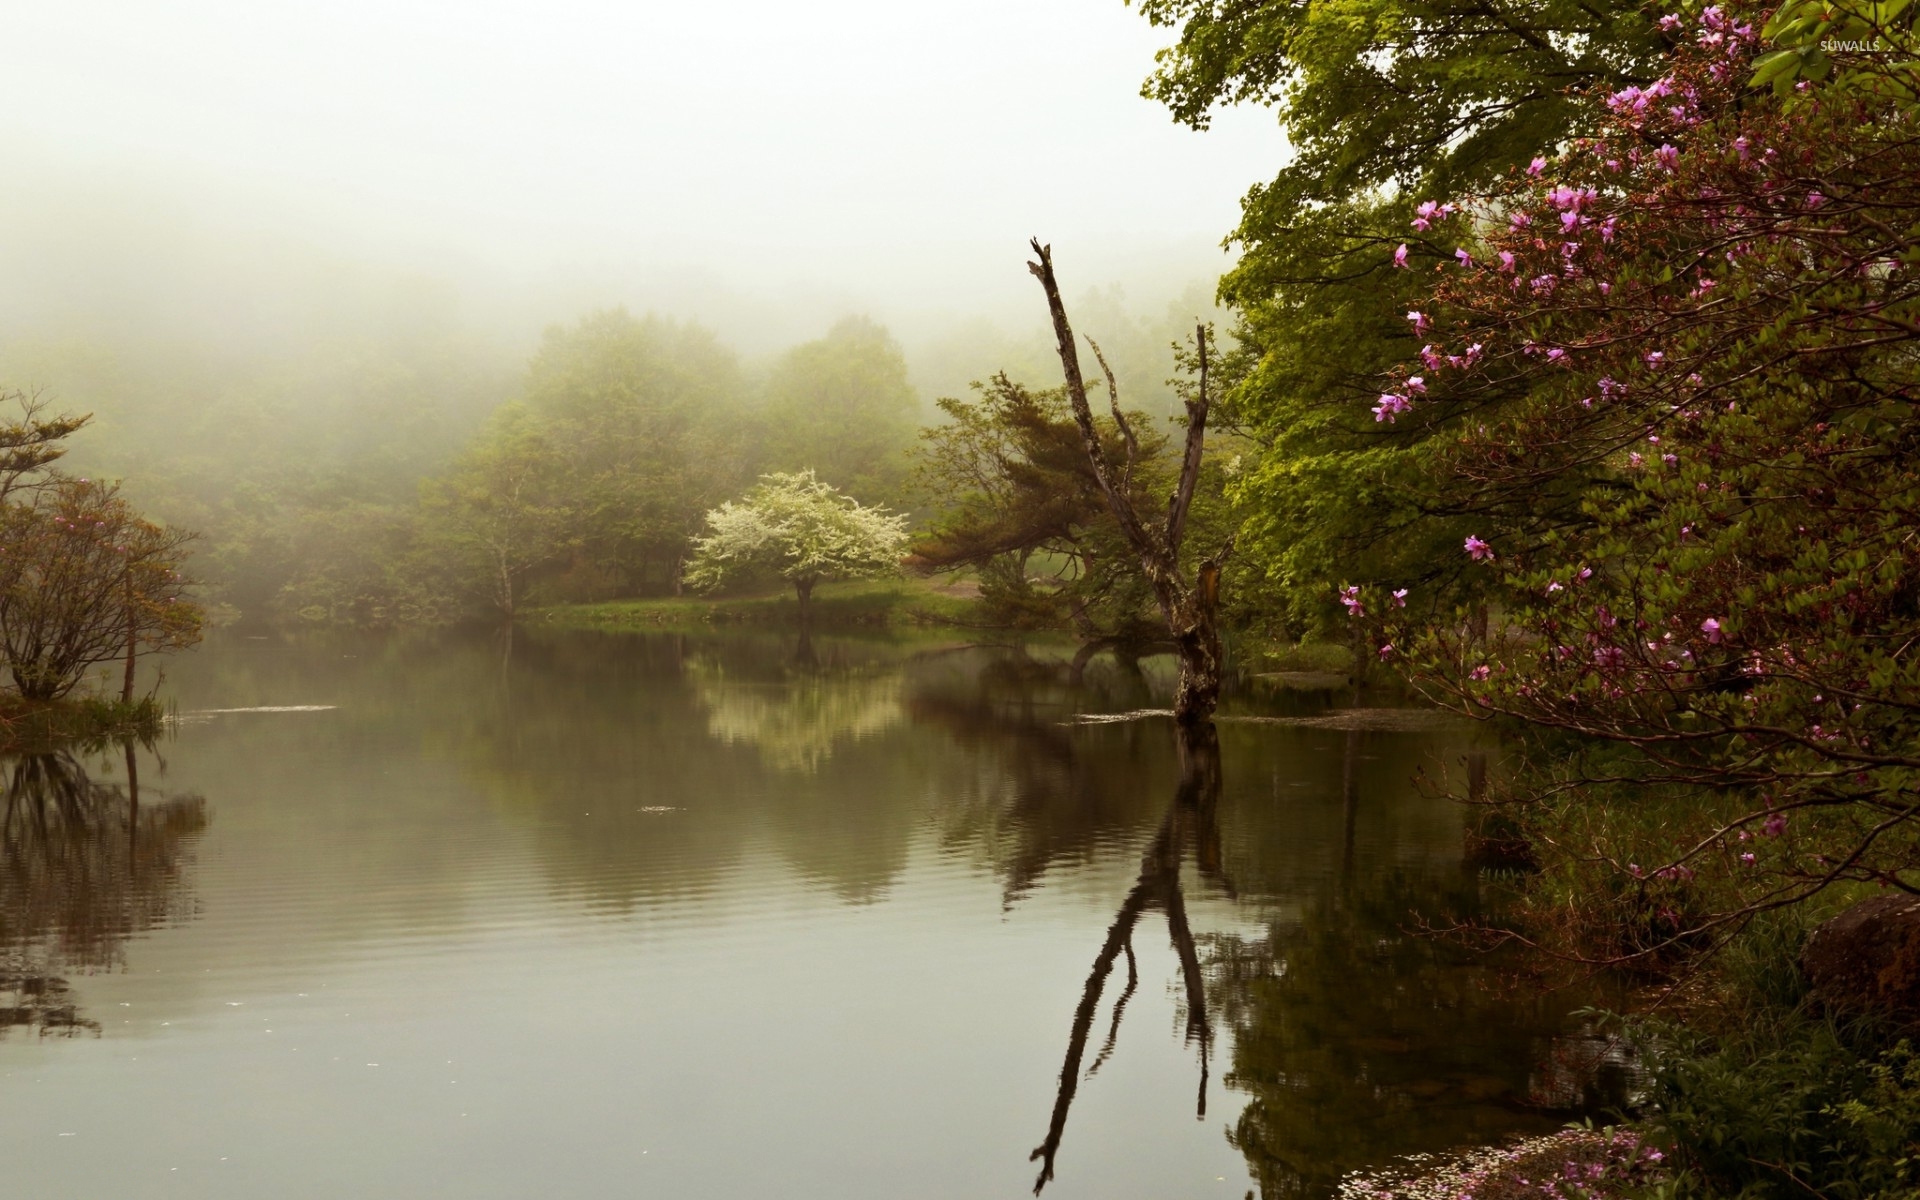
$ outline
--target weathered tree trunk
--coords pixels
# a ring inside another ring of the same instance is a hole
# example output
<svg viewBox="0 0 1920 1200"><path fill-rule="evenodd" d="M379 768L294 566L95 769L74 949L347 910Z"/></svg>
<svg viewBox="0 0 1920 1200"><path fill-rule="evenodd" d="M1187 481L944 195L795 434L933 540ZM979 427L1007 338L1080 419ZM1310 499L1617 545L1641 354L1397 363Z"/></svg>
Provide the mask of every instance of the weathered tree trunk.
<svg viewBox="0 0 1920 1200"><path fill-rule="evenodd" d="M1043 286L1051 314L1068 394L1087 458L1100 489L1127 542L1137 555L1176 648L1181 673L1174 704L1175 720L1185 728L1207 723L1217 704L1225 662L1217 621L1221 569L1233 546L1231 537L1189 577L1180 562L1186 523L1202 462L1209 398L1207 389L1208 351L1206 326L1195 328L1198 365L1196 393L1186 399L1187 429L1180 474L1163 522L1146 523L1134 507L1132 479L1139 444L1118 400L1117 388L1097 345L1092 346L1107 383L1110 412L1127 449L1126 463L1118 468L1109 463L1094 422L1077 353L1077 343L1066 314L1051 261L1050 248L1035 240L1030 244L1038 259L1028 267Z"/></svg>
<svg viewBox="0 0 1920 1200"><path fill-rule="evenodd" d="M515 612L515 598L511 572L507 555L503 552L497 555L498 577L498 599L503 614L509 622L513 619Z"/></svg>
<svg viewBox="0 0 1920 1200"><path fill-rule="evenodd" d="M803 623L810 621L811 613L811 597L813 589L817 581L817 577L804 577L793 580L798 600L799 614Z"/></svg>
<svg viewBox="0 0 1920 1200"><path fill-rule="evenodd" d="M134 692L138 633L137 613L135 608L131 573L130 568L126 574L125 593L126 619L126 646L122 698L123 704L131 704Z"/></svg>

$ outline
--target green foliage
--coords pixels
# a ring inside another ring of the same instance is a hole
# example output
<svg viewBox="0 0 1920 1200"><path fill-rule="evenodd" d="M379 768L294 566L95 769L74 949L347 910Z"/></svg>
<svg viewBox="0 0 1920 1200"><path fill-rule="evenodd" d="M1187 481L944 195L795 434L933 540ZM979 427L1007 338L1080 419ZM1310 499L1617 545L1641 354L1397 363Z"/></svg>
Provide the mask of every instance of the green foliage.
<svg viewBox="0 0 1920 1200"><path fill-rule="evenodd" d="M598 577L582 599L633 593L651 584L673 586L703 512L751 477L751 439L740 436L748 422L743 382L734 358L706 330L653 316L634 318L622 308L592 314L570 328L550 330L529 368L525 406L551 458L545 506L564 512L557 534L572 545L571 569ZM473 452L511 457L528 449L523 439L513 447Z"/></svg>
<svg viewBox="0 0 1920 1200"><path fill-rule="evenodd" d="M19 692L25 699L43 701L63 698L97 665L190 646L200 639L202 611L188 596L189 584L181 572L191 534L159 526L141 517L112 485L57 477L28 488L29 500L0 503L0 652Z"/></svg>
<svg viewBox="0 0 1920 1200"><path fill-rule="evenodd" d="M920 417L919 402L909 382L901 349L883 327L864 317L851 317L838 322L824 338L795 347L779 359L765 385L762 419L765 427L764 468L788 472L812 470L822 480L869 502L897 501L904 481L904 455L913 442Z"/></svg>
<svg viewBox="0 0 1920 1200"><path fill-rule="evenodd" d="M1153 630L1152 596L1097 484L1063 390L1032 391L1001 374L976 387L973 400L943 399L938 403L948 422L924 430L918 455L921 489L941 509L927 533L913 544L914 566L935 571L971 568L979 572L984 620L1025 628L1070 628L1089 636L1144 638ZM1129 483L1138 506L1157 504L1170 485L1164 438L1140 413L1133 413L1138 447ZM1110 418L1095 422L1113 462L1128 457L1120 431Z"/></svg>
<svg viewBox="0 0 1920 1200"><path fill-rule="evenodd" d="M430 552L453 578L479 587L493 610L509 619L515 614L528 573L554 561L566 546L569 529L576 524L568 463L547 427L526 408L516 404L503 407L444 477L428 481L422 488L422 506Z"/></svg>
<svg viewBox="0 0 1920 1200"><path fill-rule="evenodd" d="M1329 622L1337 586L1418 580L1424 598L1452 591L1462 578L1443 548L1461 535L1431 511L1430 476L1406 431L1384 431L1368 414L1377 375L1418 347L1403 319L1436 261L1451 261L1452 247L1407 232L1415 201L1476 189L1579 132L1592 116L1577 99L1579 89L1652 79L1663 40L1639 3L1570 0L1461 6L1427 0L1141 0L1140 10L1154 25L1180 30L1145 89L1184 122L1202 128L1218 104L1248 102L1274 105L1295 154L1274 180L1249 192L1235 237L1244 252L1220 291L1241 313L1242 358L1226 408L1260 448L1247 455L1234 492L1249 517L1240 545L1295 635ZM1394 271L1392 253L1404 241L1418 270Z"/></svg>
<svg viewBox="0 0 1920 1200"><path fill-rule="evenodd" d="M1681 1194L1789 1198L1812 1194L1835 1198L1910 1197L1920 1192L1920 1059L1907 1041L1880 1048L1862 1034L1796 1010L1710 1040L1675 1025L1647 1029L1647 1056L1652 1069L1651 1124L1674 1145L1690 1174L1681 1178Z"/></svg>
<svg viewBox="0 0 1920 1200"><path fill-rule="evenodd" d="M376 507L402 515L412 508L420 478L441 469L510 391L512 372L495 348L429 328L349 340L334 338L274 350L136 342L12 342L5 348L4 371L95 415L86 438L63 465L74 474L124 479L129 499L169 524L194 528L203 534L196 558L205 600L251 617L290 615L322 591L346 601L361 593L318 576L355 574L323 557L343 542L338 533ZM354 610L371 611L372 599Z"/></svg>
<svg viewBox="0 0 1920 1200"><path fill-rule="evenodd" d="M1426 687L1468 707L1625 748L1539 759L1551 788L1593 806L1593 819L1632 832L1635 783L1668 827L1649 836L1562 839L1591 855L1585 892L1613 924L1628 927L1615 899L1660 898L1621 948L1659 956L1724 935L1754 906L1793 903L1845 882L1904 887L1920 861L1913 795L1920 750L1920 672L1907 649L1920 633L1916 400L1920 238L1910 222L1920 158L1908 106L1882 89L1815 85L1785 101L1744 87L1754 32L1742 13L1711 8L1660 82L1607 97L1593 139L1462 208L1454 230L1474 265L1451 270L1423 311L1432 328L1417 401L1397 394L1401 422L1431 432L1435 491L1474 511L1480 525L1453 558L1481 575L1497 619L1402 628ZM1864 75L1889 69L1869 55L1833 49L1835 60Z"/></svg>
<svg viewBox="0 0 1920 1200"><path fill-rule="evenodd" d="M1832 74L1836 62L1826 46L1836 42L1854 53L1869 49L1884 57L1869 70L1843 69L1835 84L1846 89L1860 89L1893 96L1910 106L1920 95L1915 86L1920 80L1920 45L1916 45L1911 0L1790 0L1774 10L1762 30L1762 37L1776 48L1754 59L1751 86L1769 86L1782 98L1792 93L1798 84L1823 82Z"/></svg>

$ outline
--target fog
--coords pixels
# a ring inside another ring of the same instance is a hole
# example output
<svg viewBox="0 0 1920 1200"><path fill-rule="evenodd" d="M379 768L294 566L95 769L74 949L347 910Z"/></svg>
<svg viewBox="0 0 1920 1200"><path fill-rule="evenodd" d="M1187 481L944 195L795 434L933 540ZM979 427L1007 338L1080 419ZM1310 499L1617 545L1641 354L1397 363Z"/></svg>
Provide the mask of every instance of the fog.
<svg viewBox="0 0 1920 1200"><path fill-rule="evenodd" d="M0 57L10 88L0 258L8 277L3 330L264 339L445 320L526 346L543 326L610 303L701 321L750 356L819 334L839 314L866 313L889 326L915 358L968 321L1013 330L1038 323L1038 294L1021 265L1028 235L1053 241L1069 288L1120 285L1128 302L1149 313L1219 274L1240 194L1277 165L1282 140L1268 113L1230 113L1203 135L1179 127L1138 89L1166 35L1116 0L694 5L582 3L346 2L306 7L200 0L159 5L83 0L16 11Z"/></svg>
<svg viewBox="0 0 1920 1200"><path fill-rule="evenodd" d="M399 611L469 614L513 606L484 583L506 575L537 602L624 597L673 588L705 512L768 472L810 470L849 495L935 519L941 502L924 492L923 428L950 419L937 405L1001 371L1038 388L1059 383L1045 301L1025 268L1029 236L1049 241L1080 326L1103 342L1129 404L1162 420L1172 412L1173 342L1207 318L1242 193L1275 170L1284 144L1269 112L1229 112L1205 134L1181 128L1139 89L1167 37L1119 0L700 5L346 0L325 6L83 0L16 8L0 56L8 87L0 234L0 385L93 417L61 464L72 474L116 480L145 514L201 533L191 569L220 616L379 623ZM525 521L497 490L522 470L540 475L543 537L486 568L486 521Z"/></svg>

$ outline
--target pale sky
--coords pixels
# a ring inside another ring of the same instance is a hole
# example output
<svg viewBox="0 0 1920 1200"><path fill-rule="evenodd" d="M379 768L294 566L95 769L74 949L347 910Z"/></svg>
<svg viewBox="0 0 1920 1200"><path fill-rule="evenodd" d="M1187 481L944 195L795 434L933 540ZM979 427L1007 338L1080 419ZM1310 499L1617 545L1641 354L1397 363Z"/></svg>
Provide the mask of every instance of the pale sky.
<svg viewBox="0 0 1920 1200"><path fill-rule="evenodd" d="M671 307L677 292L726 291L768 305L859 308L909 323L935 312L986 312L1027 299L1023 240L1035 232L1054 242L1067 285L1124 282L1132 298L1218 273L1241 194L1276 169L1284 146L1269 112L1231 112L1204 135L1183 129L1137 90L1168 38L1118 0L827 0L817 4L394 0L292 4L261 0L14 0L0 47L6 102L0 149L11 161L1 201L0 266L29 260L66 290L115 287L113 269L61 270L59 245L152 257L174 229L190 245L283 248L580 300ZM139 286L194 268L197 250L159 254ZM274 270L262 267L242 287L272 288Z"/></svg>

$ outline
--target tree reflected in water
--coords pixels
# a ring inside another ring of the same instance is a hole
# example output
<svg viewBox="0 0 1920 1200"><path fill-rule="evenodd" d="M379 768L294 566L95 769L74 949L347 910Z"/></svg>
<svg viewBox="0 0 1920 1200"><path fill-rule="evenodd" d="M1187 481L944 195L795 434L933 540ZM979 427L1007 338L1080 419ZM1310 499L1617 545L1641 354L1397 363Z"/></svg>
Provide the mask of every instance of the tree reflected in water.
<svg viewBox="0 0 1920 1200"><path fill-rule="evenodd" d="M1105 985L1119 955L1126 954L1129 979L1114 1004L1104 1045L1085 1074L1090 1079L1113 1052L1127 1003L1137 989L1138 975L1131 938L1141 915L1156 908L1164 913L1171 942L1180 964L1185 1000L1185 1040L1197 1046L1199 1063L1197 1117L1205 1118L1212 1035L1204 974L1186 909L1180 873L1190 847L1202 876L1232 893L1220 869L1221 858L1215 809L1222 789L1218 739L1212 724L1175 730L1180 753L1180 781L1173 800L1143 856L1138 878L1119 908L1093 964L1074 1015L1055 1101L1045 1138L1029 1157L1043 1163L1033 1189L1037 1196L1052 1179L1069 1112L1081 1078L1081 1066Z"/></svg>
<svg viewBox="0 0 1920 1200"><path fill-rule="evenodd" d="M526 629L509 654L447 652L433 641L352 660L360 704L341 711L385 739L417 739L524 834L545 885L588 914L704 920L707 914L803 910L796 889L834 904L873 905L913 878L913 903L940 917L996 888L1003 906L1041 909L1027 929L1078 929L1057 1011L1038 1012L1047 1049L1018 1068L1049 1095L996 1152L1021 1171L1031 1149L1039 1187L1086 1185L1070 1172L1113 1140L1087 1096L1117 1086L1111 1061L1162 1005L1152 978L1164 918L1176 1023L1197 1064L1177 1067L1178 1094L1222 1126L1211 1152L1243 1155L1249 1176L1267 1196L1326 1196L1342 1173L1406 1153L1554 1126L1585 1099L1580 1079L1553 1066L1579 1047L1555 1041L1586 994L1527 999L1494 962L1467 957L1413 932L1425 918L1478 912L1484 881L1464 864L1471 831L1462 810L1413 787L1415 771L1474 752L1471 735L1447 729L1341 724L1337 695L1255 683L1227 693L1219 726L1182 745L1167 719L1083 720L1164 707L1172 679L1164 661L1043 647L960 645L961 638L796 637L768 630L606 635ZM894 929L919 919L911 907L886 919Z"/></svg>
<svg viewBox="0 0 1920 1200"><path fill-rule="evenodd" d="M729 670L725 662L700 656L688 662L687 677L708 717L708 733L722 743L753 746L767 766L778 772L814 774L840 745L877 736L905 720L900 702L901 678L897 670L834 670L822 666L810 651L795 663L811 660L810 666L797 665L775 681L745 677Z"/></svg>
<svg viewBox="0 0 1920 1200"><path fill-rule="evenodd" d="M206 803L200 796L141 797L135 747L124 745L128 778L125 785L96 781L73 752L64 750L22 755L0 765L5 782L4 800L0 802L0 1031L25 1027L46 1036L100 1031L76 1006L65 975L109 969L121 963L127 938L180 917L193 907L184 875L188 847L207 825Z"/></svg>

